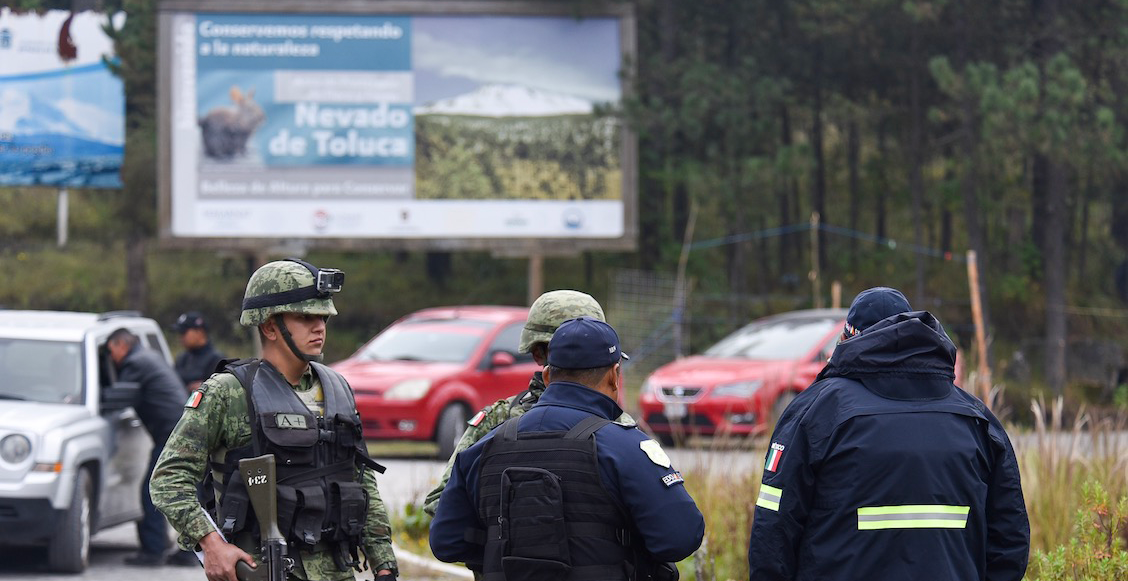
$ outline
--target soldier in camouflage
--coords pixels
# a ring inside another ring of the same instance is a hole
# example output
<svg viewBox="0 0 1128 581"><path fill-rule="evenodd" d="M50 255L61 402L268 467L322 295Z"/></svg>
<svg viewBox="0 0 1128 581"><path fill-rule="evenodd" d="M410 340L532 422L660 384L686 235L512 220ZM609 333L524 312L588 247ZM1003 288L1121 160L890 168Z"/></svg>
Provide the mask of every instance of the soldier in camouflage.
<svg viewBox="0 0 1128 581"><path fill-rule="evenodd" d="M547 292L538 297L530 308L526 323L520 336L519 353L531 353L538 365L543 367L547 361L547 348L554 332L565 321L582 316L592 317L605 322L605 316L601 305L588 294L572 290L558 290ZM532 375L528 389L509 398L498 401L480 411L468 421L468 426L449 459L440 482L427 496L422 509L433 518L437 509L440 497L450 477L455 458L459 453L471 446L504 421L523 414L536 404L546 388L540 370ZM626 426L635 425L635 420L625 412L614 422Z"/></svg>
<svg viewBox="0 0 1128 581"><path fill-rule="evenodd" d="M228 452L247 448L258 435L252 430L261 423L249 417L247 393L239 379L229 372L215 374L190 395L180 420L167 443L151 478L151 498L179 534L178 543L184 549L202 551L205 574L210 581L236 581L235 564L241 560L253 565L261 559L249 533L237 534L226 543L213 516L205 511L196 497L196 485L210 468L218 488L223 486L223 474L217 469L228 460ZM254 272L247 286L240 321L244 326L257 326L262 345L262 357L252 380L257 395L261 381L280 381L289 386L321 426L327 406L349 405L359 433L359 420L348 384L337 384L326 367L310 362L320 362L329 316L338 314L328 293L340 290L344 274L292 259L268 263ZM351 479L360 483L368 500L359 546L378 581L394 580L398 566L392 550L388 515L379 494L373 470L358 461ZM297 548L291 540L290 555L298 557L287 578L314 581L354 580L353 571L342 568L340 555L330 554L325 542ZM327 401L326 392L340 393L335 385L342 385L348 396L346 405ZM331 382L323 389L322 375ZM224 498L217 493L220 508Z"/></svg>

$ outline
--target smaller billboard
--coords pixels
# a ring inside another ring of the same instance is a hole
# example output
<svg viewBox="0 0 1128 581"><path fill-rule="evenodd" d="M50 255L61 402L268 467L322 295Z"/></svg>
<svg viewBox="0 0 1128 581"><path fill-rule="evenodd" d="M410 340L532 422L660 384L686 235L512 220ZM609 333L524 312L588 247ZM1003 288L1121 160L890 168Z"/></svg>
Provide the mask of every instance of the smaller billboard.
<svg viewBox="0 0 1128 581"><path fill-rule="evenodd" d="M0 8L0 185L36 185L68 187L121 188L120 171L124 148L124 93L122 81L113 75L103 59L113 59L113 44L103 28L111 19L100 13L58 11L17 13L8 8ZM113 17L119 27L126 16L119 14Z"/></svg>

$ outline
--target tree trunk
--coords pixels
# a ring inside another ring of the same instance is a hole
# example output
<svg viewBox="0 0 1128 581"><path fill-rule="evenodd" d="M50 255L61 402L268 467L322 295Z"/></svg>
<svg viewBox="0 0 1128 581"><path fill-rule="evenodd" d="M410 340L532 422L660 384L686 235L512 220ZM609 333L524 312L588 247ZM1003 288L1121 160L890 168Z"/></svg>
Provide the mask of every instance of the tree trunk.
<svg viewBox="0 0 1128 581"><path fill-rule="evenodd" d="M1067 272L1065 243L1067 183L1067 170L1061 162L1051 161L1048 168L1049 177L1046 200L1046 244L1044 260L1044 277L1046 308L1046 342L1045 373L1047 381L1054 393L1059 395L1063 393L1066 379L1066 339L1067 335L1065 305Z"/></svg>
<svg viewBox="0 0 1128 581"><path fill-rule="evenodd" d="M1067 335L1065 307L1067 274L1065 245L1068 238L1067 210L1068 202L1067 183L1068 169L1063 160L1055 159L1052 144L1049 152L1036 151L1035 155L1034 224L1034 235L1039 239L1043 257L1043 281L1045 296L1045 378L1053 392L1058 395L1064 392L1066 376L1066 341ZM1037 26L1037 36L1032 46L1035 58L1042 73L1041 92L1044 101L1040 104L1040 121L1048 124L1045 113L1045 78L1046 64L1061 51L1062 44L1057 25L1059 10L1058 0L1032 0L1031 6Z"/></svg>
<svg viewBox="0 0 1128 581"><path fill-rule="evenodd" d="M963 159L963 172L960 182L964 213L965 226L970 248L975 251L980 271L984 273L990 272L989 267L991 258L988 251L981 219L981 208L978 195L978 179L979 175L978 158L976 152L978 141L974 96L969 93L961 98L960 154ZM971 34L966 14L971 4L970 0L963 0L958 8L957 25L959 29L957 51L961 72L966 73L971 60L970 53ZM979 295L983 325L986 336L991 337L990 304L987 300L986 283L987 276L980 276L975 292Z"/></svg>
<svg viewBox="0 0 1128 581"><path fill-rule="evenodd" d="M129 308L144 313L148 311L148 294L146 257L147 237L137 229L132 229L126 240L126 299Z"/></svg>
<svg viewBox="0 0 1128 581"><path fill-rule="evenodd" d="M826 187L826 173L824 147L823 107L823 51L822 40L817 40L814 52L814 108L812 112L813 120L811 140L815 164L811 201L811 211L820 214L820 224L826 224L830 222L825 211ZM825 231L821 230L817 233L818 241L818 247L817 267L820 272L825 272L826 266L826 242Z"/></svg>
<svg viewBox="0 0 1128 581"><path fill-rule="evenodd" d="M914 243L917 248L923 247L922 235L924 222L922 208L924 195L923 172L924 155L923 132L923 116L921 91L922 77L920 54L919 26L915 21L912 25L910 45L911 60L910 71L910 111L909 182L911 198L911 215L914 226ZM911 302L925 304L925 271L924 256L918 252L914 254L916 277L915 296Z"/></svg>
<svg viewBox="0 0 1128 581"><path fill-rule="evenodd" d="M886 208L886 203L889 187L889 183L885 172L880 172L881 182L881 186L877 189L874 207L875 213L875 234L879 240L885 240L887 231L886 226L887 215ZM877 137L878 155L883 164L888 164L889 155L886 130L883 122L879 122L877 128Z"/></svg>
<svg viewBox="0 0 1128 581"><path fill-rule="evenodd" d="M859 232L859 219L861 203L860 166L860 133L858 121L852 118L848 123L847 132L847 148L850 204L849 211L849 227L855 232ZM858 238L850 237L850 258L851 270L856 270L858 255Z"/></svg>

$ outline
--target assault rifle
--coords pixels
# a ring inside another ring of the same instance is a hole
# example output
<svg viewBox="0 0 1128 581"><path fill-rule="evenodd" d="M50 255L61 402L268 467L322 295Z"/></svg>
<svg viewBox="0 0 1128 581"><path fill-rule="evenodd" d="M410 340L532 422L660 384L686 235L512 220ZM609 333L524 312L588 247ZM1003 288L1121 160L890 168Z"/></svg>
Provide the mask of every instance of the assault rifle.
<svg viewBox="0 0 1128 581"><path fill-rule="evenodd" d="M241 560L236 565L237 578L241 581L285 581L288 570L293 567L293 560L287 557L287 543L278 526L275 458L273 454L239 460L239 469L244 481L252 507L257 517L262 544L261 550L263 563L254 569Z"/></svg>

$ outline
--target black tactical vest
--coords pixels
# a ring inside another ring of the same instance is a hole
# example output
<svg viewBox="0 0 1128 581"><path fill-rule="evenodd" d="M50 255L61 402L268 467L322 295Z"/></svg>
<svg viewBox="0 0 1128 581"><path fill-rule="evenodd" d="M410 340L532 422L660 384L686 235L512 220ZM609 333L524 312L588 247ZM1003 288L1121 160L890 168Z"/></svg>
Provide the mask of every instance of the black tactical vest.
<svg viewBox="0 0 1128 581"><path fill-rule="evenodd" d="M627 579L631 566L628 527L618 501L602 486L593 432L612 422L591 415L567 432L517 432L518 418L507 421L487 443L481 457L477 505L478 514L487 531L468 531L468 536L484 543L483 575L486 581L602 581Z"/></svg>
<svg viewBox="0 0 1128 581"><path fill-rule="evenodd" d="M272 368L260 369L261 360L238 360L227 365L224 370L233 374L244 388L252 431L251 444L228 451L223 464L212 464L212 468L225 475L219 489L218 523L224 535L230 540L252 535L254 546L259 545L257 521L238 468L239 459L274 453L276 463L279 527L291 547L301 550L332 553L338 567L343 571L358 565L356 549L360 546L369 500L358 473L359 466L368 465L383 473L383 468L368 458L352 393L341 375L319 363L310 363L321 383L324 396L324 416L320 418L310 411L283 376Z"/></svg>

